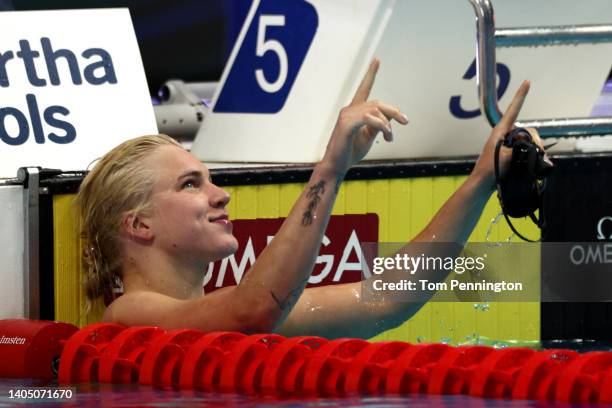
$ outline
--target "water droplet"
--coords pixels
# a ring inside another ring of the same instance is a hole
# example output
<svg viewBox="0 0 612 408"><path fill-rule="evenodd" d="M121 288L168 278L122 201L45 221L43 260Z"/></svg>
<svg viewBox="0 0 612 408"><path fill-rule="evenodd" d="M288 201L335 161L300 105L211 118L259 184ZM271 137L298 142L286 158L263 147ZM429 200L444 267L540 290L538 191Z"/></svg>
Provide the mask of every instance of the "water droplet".
<svg viewBox="0 0 612 408"><path fill-rule="evenodd" d="M491 221L487 229L485 236L485 243L487 243L487 246L495 246L499 247L503 244L500 242L492 242L490 239L493 228L494 225L498 224L502 217L503 217L503 213L501 210ZM513 238L516 235L513 233L503 241L508 244Z"/></svg>
<svg viewBox="0 0 612 408"><path fill-rule="evenodd" d="M313 306L309 308L310 313L311 312L314 312L318 310L321 310L323 307L320 305L316 305L318 306Z"/></svg>
<svg viewBox="0 0 612 408"><path fill-rule="evenodd" d="M486 312L487 311L490 309L490 304L486 303L475 303L473 306L475 310Z"/></svg>

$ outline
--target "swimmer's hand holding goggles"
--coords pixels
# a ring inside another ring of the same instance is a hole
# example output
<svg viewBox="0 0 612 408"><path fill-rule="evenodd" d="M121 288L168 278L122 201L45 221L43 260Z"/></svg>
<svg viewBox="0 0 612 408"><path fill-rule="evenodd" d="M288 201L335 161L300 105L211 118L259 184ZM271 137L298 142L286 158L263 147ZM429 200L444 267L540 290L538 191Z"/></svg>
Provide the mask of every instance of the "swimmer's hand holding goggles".
<svg viewBox="0 0 612 408"><path fill-rule="evenodd" d="M541 229L544 223L543 206L543 195L546 185L546 178L554 168L553 164L545 158L545 152L536 144L528 131L523 128L516 128L508 133L504 138L497 143L494 155L494 164L497 193L504 216L512 231L523 240L530 242L537 242L525 237L517 231L508 217L519 218L528 216ZM502 145L512 149L512 155L508 170L504 176L500 177L499 162L499 156ZM539 219L535 214L535 210L539 210Z"/></svg>

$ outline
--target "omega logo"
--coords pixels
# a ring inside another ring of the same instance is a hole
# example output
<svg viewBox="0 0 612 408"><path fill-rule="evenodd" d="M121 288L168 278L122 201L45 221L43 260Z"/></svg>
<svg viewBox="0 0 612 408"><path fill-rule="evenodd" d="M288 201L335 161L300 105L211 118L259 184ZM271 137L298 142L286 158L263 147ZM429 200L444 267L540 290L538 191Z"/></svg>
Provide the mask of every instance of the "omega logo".
<svg viewBox="0 0 612 408"><path fill-rule="evenodd" d="M612 216L603 216L599 221L597 225L597 239L600 240L612 239ZM610 232L610 234L607 238L604 232L604 225L606 225L610 226L607 228ZM610 221L606 224L605 221Z"/></svg>

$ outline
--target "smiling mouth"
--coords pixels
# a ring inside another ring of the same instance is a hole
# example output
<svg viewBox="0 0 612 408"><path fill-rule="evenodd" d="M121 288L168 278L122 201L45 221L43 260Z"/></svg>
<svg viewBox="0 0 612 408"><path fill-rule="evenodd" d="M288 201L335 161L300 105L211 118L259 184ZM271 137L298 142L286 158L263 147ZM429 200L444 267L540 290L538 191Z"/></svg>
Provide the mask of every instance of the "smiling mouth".
<svg viewBox="0 0 612 408"><path fill-rule="evenodd" d="M213 217L209 219L209 222L214 223L220 224L226 226L231 227L232 225L231 221L229 219L227 214L224 214L219 216Z"/></svg>
<svg viewBox="0 0 612 408"><path fill-rule="evenodd" d="M210 223L211 222L224 221L228 221L228 217L227 214L223 214L218 216L209 218Z"/></svg>

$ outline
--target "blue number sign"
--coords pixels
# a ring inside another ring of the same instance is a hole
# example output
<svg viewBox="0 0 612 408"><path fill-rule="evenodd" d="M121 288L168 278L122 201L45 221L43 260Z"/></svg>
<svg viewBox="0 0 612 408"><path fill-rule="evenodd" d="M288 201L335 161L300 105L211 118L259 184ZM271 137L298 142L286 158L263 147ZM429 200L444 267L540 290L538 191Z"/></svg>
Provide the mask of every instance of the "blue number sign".
<svg viewBox="0 0 612 408"><path fill-rule="evenodd" d="M305 1L261 0L258 5L223 86L213 110L214 112L233 113L276 113L282 109L313 40L318 26L318 16L314 7Z"/></svg>
<svg viewBox="0 0 612 408"><path fill-rule="evenodd" d="M480 107L472 110L466 110L462 107L461 100L461 95L453 95L449 101L449 109L452 115L460 119L470 119L478 116L481 114ZM508 87L510 80L510 70L505 64L497 63L496 66L496 70L499 77L499 83L497 91L498 99L501 99ZM476 76L476 59L474 59L468 69L464 74L463 79L470 80Z"/></svg>

